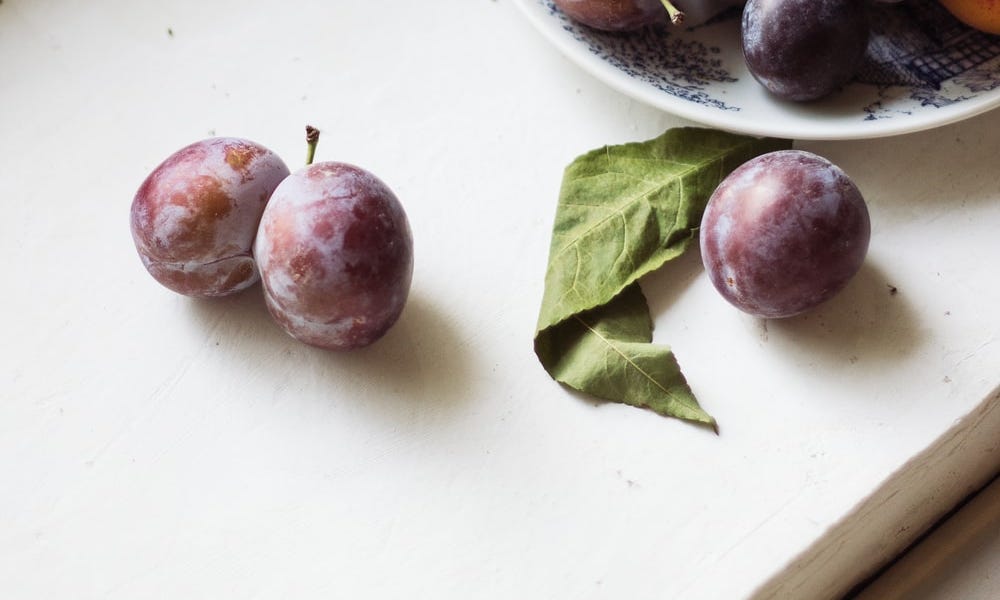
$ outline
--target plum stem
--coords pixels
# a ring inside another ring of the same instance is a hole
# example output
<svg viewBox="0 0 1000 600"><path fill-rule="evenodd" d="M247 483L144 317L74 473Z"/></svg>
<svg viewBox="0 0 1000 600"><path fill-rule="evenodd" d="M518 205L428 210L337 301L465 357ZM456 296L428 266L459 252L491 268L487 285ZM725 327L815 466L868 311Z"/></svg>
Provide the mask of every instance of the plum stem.
<svg viewBox="0 0 1000 600"><path fill-rule="evenodd" d="M312 164L314 159L316 147L317 147L320 133L318 129L307 124L306 129L307 153L306 164L307 166Z"/></svg>
<svg viewBox="0 0 1000 600"><path fill-rule="evenodd" d="M683 23L685 18L685 14L672 4L671 0L661 0L661 2L667 11L673 25L679 25Z"/></svg>

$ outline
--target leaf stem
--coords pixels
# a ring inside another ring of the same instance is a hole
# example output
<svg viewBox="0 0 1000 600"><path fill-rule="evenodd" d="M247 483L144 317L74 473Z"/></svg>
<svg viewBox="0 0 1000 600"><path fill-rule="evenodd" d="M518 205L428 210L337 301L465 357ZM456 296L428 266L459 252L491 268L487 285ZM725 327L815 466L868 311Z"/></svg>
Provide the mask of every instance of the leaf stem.
<svg viewBox="0 0 1000 600"><path fill-rule="evenodd" d="M667 12L673 25L679 25L683 23L685 18L685 14L675 6L674 6L670 0L660 0Z"/></svg>
<svg viewBox="0 0 1000 600"><path fill-rule="evenodd" d="M306 163L307 166L312 164L314 159L316 147L317 147L320 134L321 131L310 125L306 125L307 154Z"/></svg>

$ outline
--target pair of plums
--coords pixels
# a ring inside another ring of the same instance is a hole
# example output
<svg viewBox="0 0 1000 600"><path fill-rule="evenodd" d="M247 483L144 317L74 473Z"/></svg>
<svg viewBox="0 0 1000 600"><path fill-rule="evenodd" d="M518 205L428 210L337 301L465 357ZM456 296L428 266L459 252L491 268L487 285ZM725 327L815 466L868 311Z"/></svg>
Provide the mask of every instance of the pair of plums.
<svg viewBox="0 0 1000 600"><path fill-rule="evenodd" d="M156 280L173 291L192 297L219 297L238 293L261 281L267 308L277 323L294 338L315 347L344 350L366 346L381 338L398 319L407 300L413 272L413 240L405 209L388 186L369 171L340 161L310 164L293 174L277 154L257 143L245 139L218 137L192 143L171 155L150 173L135 195L131 207L131 232L142 263Z"/></svg>

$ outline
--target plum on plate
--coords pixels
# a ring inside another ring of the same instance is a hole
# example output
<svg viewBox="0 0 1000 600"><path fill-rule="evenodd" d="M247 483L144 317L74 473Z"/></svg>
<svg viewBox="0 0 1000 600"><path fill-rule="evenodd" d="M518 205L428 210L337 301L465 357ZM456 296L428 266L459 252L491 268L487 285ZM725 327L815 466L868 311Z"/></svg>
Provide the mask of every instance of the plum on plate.
<svg viewBox="0 0 1000 600"><path fill-rule="evenodd" d="M573 20L598 30L617 32L633 31L660 22L665 23L668 19L668 11L662 0L554 0L559 9Z"/></svg>
<svg viewBox="0 0 1000 600"><path fill-rule="evenodd" d="M785 100L800 101L815 100L830 94L851 80L863 59L868 43L870 28L865 0L748 0L744 9L741 33L742 48L748 69L754 78L774 95Z"/></svg>

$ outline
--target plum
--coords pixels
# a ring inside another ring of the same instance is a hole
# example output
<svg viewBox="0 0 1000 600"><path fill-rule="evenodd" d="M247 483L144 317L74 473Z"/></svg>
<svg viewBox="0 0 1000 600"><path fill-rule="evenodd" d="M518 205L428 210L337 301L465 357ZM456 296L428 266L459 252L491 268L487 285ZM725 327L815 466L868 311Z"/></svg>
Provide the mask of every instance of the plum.
<svg viewBox="0 0 1000 600"><path fill-rule="evenodd" d="M253 285L260 278L251 251L260 218L272 192L289 173L289 169L275 153L252 141L237 138L217 137L196 142L175 152L152 171L140 186L132 202L130 220L132 236L143 265L158 282L177 293L197 297L217 297L236 293Z"/></svg>
<svg viewBox="0 0 1000 600"><path fill-rule="evenodd" d="M870 27L865 0L748 0L743 13L741 35L742 48L748 70L769 92L782 99L801 102L815 100L830 94L853 78L865 54L870 34Z"/></svg>
<svg viewBox="0 0 1000 600"><path fill-rule="evenodd" d="M801 150L785 150L765 154L743 164L722 181L711 197L703 215L700 231L700 241L703 263L714 286L727 301L747 313L766 318L790 317L812 308L837 294L859 270L866 256L870 237L870 217L862 194L845 172L825 158Z"/></svg>
<svg viewBox="0 0 1000 600"><path fill-rule="evenodd" d="M555 0L556 5L568 16L574 20L597 30L617 32L631 31L660 22L666 22L668 17L668 5L674 13L670 15L679 14L668 2L666 5L659 0Z"/></svg>
<svg viewBox="0 0 1000 600"><path fill-rule="evenodd" d="M274 192L262 218L255 245L255 255L259 262L266 305L277 323L293 337L307 344L328 349L347 350L368 345L381 338L398 319L406 303L413 271L413 240L407 217L401 204L390 188L373 174L357 166L340 162L322 162L307 166L286 178Z"/></svg>
<svg viewBox="0 0 1000 600"><path fill-rule="evenodd" d="M703 23L717 14L728 8L744 4L745 0L554 0L561 11L574 20L595 29L612 32L628 32L648 26L670 22L676 25L694 26Z"/></svg>

